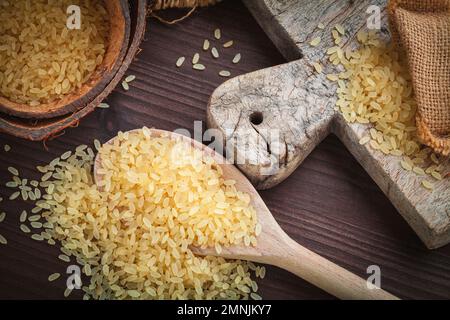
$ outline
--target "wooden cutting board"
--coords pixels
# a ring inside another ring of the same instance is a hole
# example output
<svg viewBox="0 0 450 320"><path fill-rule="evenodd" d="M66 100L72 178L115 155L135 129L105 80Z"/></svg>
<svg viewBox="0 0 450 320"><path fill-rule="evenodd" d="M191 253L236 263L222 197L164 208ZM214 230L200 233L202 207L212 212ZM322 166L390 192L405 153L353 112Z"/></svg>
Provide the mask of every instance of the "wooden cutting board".
<svg viewBox="0 0 450 320"><path fill-rule="evenodd" d="M324 138L332 133L337 135L384 192L430 250L450 243L450 179L436 182L433 191L428 191L421 186L422 177L401 168L400 157L387 156L358 142L370 130L368 125L348 124L335 109L335 84L325 79L325 74L334 72L330 66L321 74L317 74L312 67L313 62L327 60L326 50L334 45L331 32L336 24L342 24L346 30L345 46L356 46L355 34L366 27L368 15L365 10L371 5L378 5L382 10L382 35L389 37L385 14L386 0L361 0L357 1L335 0L312 1L308 0L246 0L246 4L257 20L287 59L293 62L258 71L231 79L218 88L212 95L208 109L208 126L220 130L224 137L224 142L229 150L233 150L238 166L259 190L270 188L285 180ZM318 47L311 47L308 43L318 35L323 39ZM326 26L324 30L317 28L320 21ZM279 131L279 138L272 135L274 129ZM450 165L447 160L445 173L450 171Z"/></svg>

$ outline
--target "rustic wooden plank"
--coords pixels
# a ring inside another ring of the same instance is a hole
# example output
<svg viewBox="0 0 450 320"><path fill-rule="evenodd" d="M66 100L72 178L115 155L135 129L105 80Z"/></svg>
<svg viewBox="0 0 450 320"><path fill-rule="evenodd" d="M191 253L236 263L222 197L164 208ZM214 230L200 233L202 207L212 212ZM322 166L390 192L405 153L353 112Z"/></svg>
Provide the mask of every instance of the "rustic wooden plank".
<svg viewBox="0 0 450 320"><path fill-rule="evenodd" d="M279 223L296 241L361 276L365 276L365 270L369 264L379 264L382 271L382 284L385 289L403 298L450 298L450 247L445 247L431 252L427 250L368 175L335 136L330 136L324 140L292 175L277 187L260 193ZM197 73L189 68L177 69L174 64L178 56L192 54L201 46L203 38L210 36L216 26L221 27L224 34L235 40L237 50L243 54L241 64L229 66L234 75L241 74L284 62L281 56L242 5L234 1L224 1L220 6L196 11L194 16L181 24L168 27L150 20L142 52L131 66L128 74L136 74L137 78L131 85L130 91L126 92L119 88L107 99L112 108L96 111L84 119L77 128L67 129L64 135L47 143L49 150L45 151L41 142L29 142L0 133L0 196L6 198L11 192L3 186L9 178L6 168L11 165L17 166L25 177L37 177L34 166L48 161L65 151L83 143L92 143L94 136L105 142L119 130L126 130L145 125L171 130L181 127L193 130L194 120L206 121L206 104L212 91L225 80L213 73ZM6 221L0 224L0 232L8 238L8 246L0 246L0 298L60 299L64 290L64 278L52 283L47 282L48 275L54 272L65 273L66 264L57 259L58 249L32 240L18 230L19 211L30 206L23 203L13 203L6 200L0 203L0 209L9 212ZM263 297L267 299L333 299L329 295L288 273L271 267L265 279L259 283ZM7 142L13 150L4 154L2 146ZM207 57L207 65L219 62ZM82 296L74 292L72 298Z"/></svg>
<svg viewBox="0 0 450 320"><path fill-rule="evenodd" d="M331 132L335 133L344 143L393 203L400 213L429 248L437 248L450 242L450 179L435 182L433 192L421 187L423 177L403 169L400 164L401 157L387 156L376 150L359 144L359 140L368 134L369 125L348 124L334 108L337 99L336 84L326 79L326 73L336 73L336 68L327 62L324 73L317 74L312 67L313 62L326 61L326 50L335 45L330 31L339 23L346 31L343 47L356 46L355 34L365 28L367 16L366 11L369 5L378 5L383 9L387 1L314 1L277 1L267 0L256 3L251 1L246 2L263 26L267 28L272 38L284 39L288 38L288 45L279 44L288 58L290 49L304 58L287 64L259 71L236 78L219 87L212 97L208 111L208 125L222 132L225 144L232 149L236 159L243 159L237 164L260 190L275 186L291 174L320 142ZM262 123L254 124L251 119L255 113L261 113ZM321 42L315 47L308 45L314 37L321 37ZM386 21L380 33L388 37ZM450 172L450 161L446 161L444 172ZM319 22L324 24L325 30L317 28ZM268 15L274 18L267 20Z"/></svg>

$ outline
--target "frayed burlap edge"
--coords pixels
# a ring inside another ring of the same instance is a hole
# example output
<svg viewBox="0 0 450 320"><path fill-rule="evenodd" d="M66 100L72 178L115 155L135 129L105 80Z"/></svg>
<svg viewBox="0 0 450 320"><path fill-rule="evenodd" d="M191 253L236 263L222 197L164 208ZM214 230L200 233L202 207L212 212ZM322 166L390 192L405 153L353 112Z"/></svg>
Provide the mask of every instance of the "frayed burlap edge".
<svg viewBox="0 0 450 320"><path fill-rule="evenodd" d="M421 141L429 147L445 156L450 155L450 136L446 136L442 137L437 136L430 131L429 127L426 123L421 117L419 112L417 112L416 117L416 124L418 132L418 136Z"/></svg>
<svg viewBox="0 0 450 320"><path fill-rule="evenodd" d="M396 11L399 9L409 10L419 12L425 12L429 13L434 12L440 12L448 10L448 0L413 1L409 0L390 0L387 9L388 13L392 39L393 41L402 52L405 52L404 44L402 42L402 35L400 35L397 23ZM430 124L428 123L426 118L421 117L420 106L419 107L416 116L416 123L418 131L417 133L420 140L425 144L431 147L436 152L446 156L450 154L450 135L440 135L430 129ZM429 12L430 6L433 6L433 10ZM412 74L413 80L416 80L413 72Z"/></svg>

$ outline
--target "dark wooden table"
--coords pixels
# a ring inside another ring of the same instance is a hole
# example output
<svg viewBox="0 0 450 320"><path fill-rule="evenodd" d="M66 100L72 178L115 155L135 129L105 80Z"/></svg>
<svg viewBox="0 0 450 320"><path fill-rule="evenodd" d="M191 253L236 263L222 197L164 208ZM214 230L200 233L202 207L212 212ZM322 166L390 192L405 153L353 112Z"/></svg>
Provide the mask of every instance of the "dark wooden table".
<svg viewBox="0 0 450 320"><path fill-rule="evenodd" d="M119 87L107 100L111 109L98 110L82 121L79 127L68 130L61 137L47 142L48 152L39 142L29 142L0 134L0 196L5 199L0 205L0 209L7 212L7 218L0 226L0 231L8 240L7 246L0 245L0 299L58 299L63 297L65 282L63 278L50 284L46 279L53 272L65 273L66 264L58 259L59 249L33 240L19 230L19 214L24 209L30 209L29 203L7 201L11 191L3 186L11 178L6 167L14 166L20 169L22 175L31 179L37 177L35 166L46 163L65 151L84 143L91 144L95 137L104 142L121 130L128 130L146 125L168 130L186 128L192 131L196 120L205 122L205 111L210 93L225 80L216 74L220 69L227 68L237 75L285 62L282 57L243 5L236 1L226 1L213 8L197 10L192 17L177 25L166 26L151 18L141 52L127 73L138 76L127 93ZM361 276L367 278L366 270L369 265L379 265L382 273L382 287L402 298L413 299L450 298L450 246L432 251L427 250L389 201L336 137L330 136L315 150L292 176L272 190L260 193L282 227L296 240L303 245ZM267 276L260 284L262 296L267 299L332 299L331 296L285 271L268 266ZM175 62L179 56L190 57L201 48L204 38L211 37L215 27L221 27L224 38L235 40L235 46L224 59L215 60L209 55L202 54L202 60L209 67L203 72L191 70L189 59L183 68L175 69ZM242 62L234 66L229 62L234 52L242 52ZM5 142L13 148L9 153L2 152ZM74 293L70 298L80 298L82 294Z"/></svg>

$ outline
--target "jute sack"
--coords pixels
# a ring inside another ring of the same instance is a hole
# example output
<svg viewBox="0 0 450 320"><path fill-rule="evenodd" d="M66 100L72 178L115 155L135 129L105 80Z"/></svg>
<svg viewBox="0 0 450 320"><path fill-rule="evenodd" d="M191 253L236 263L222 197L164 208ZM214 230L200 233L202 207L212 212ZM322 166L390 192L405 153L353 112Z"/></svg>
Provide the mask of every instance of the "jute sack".
<svg viewBox="0 0 450 320"><path fill-rule="evenodd" d="M418 107L416 118L419 138L436 152L448 156L450 152L450 0L390 0L388 7L392 38L406 53L411 74Z"/></svg>

